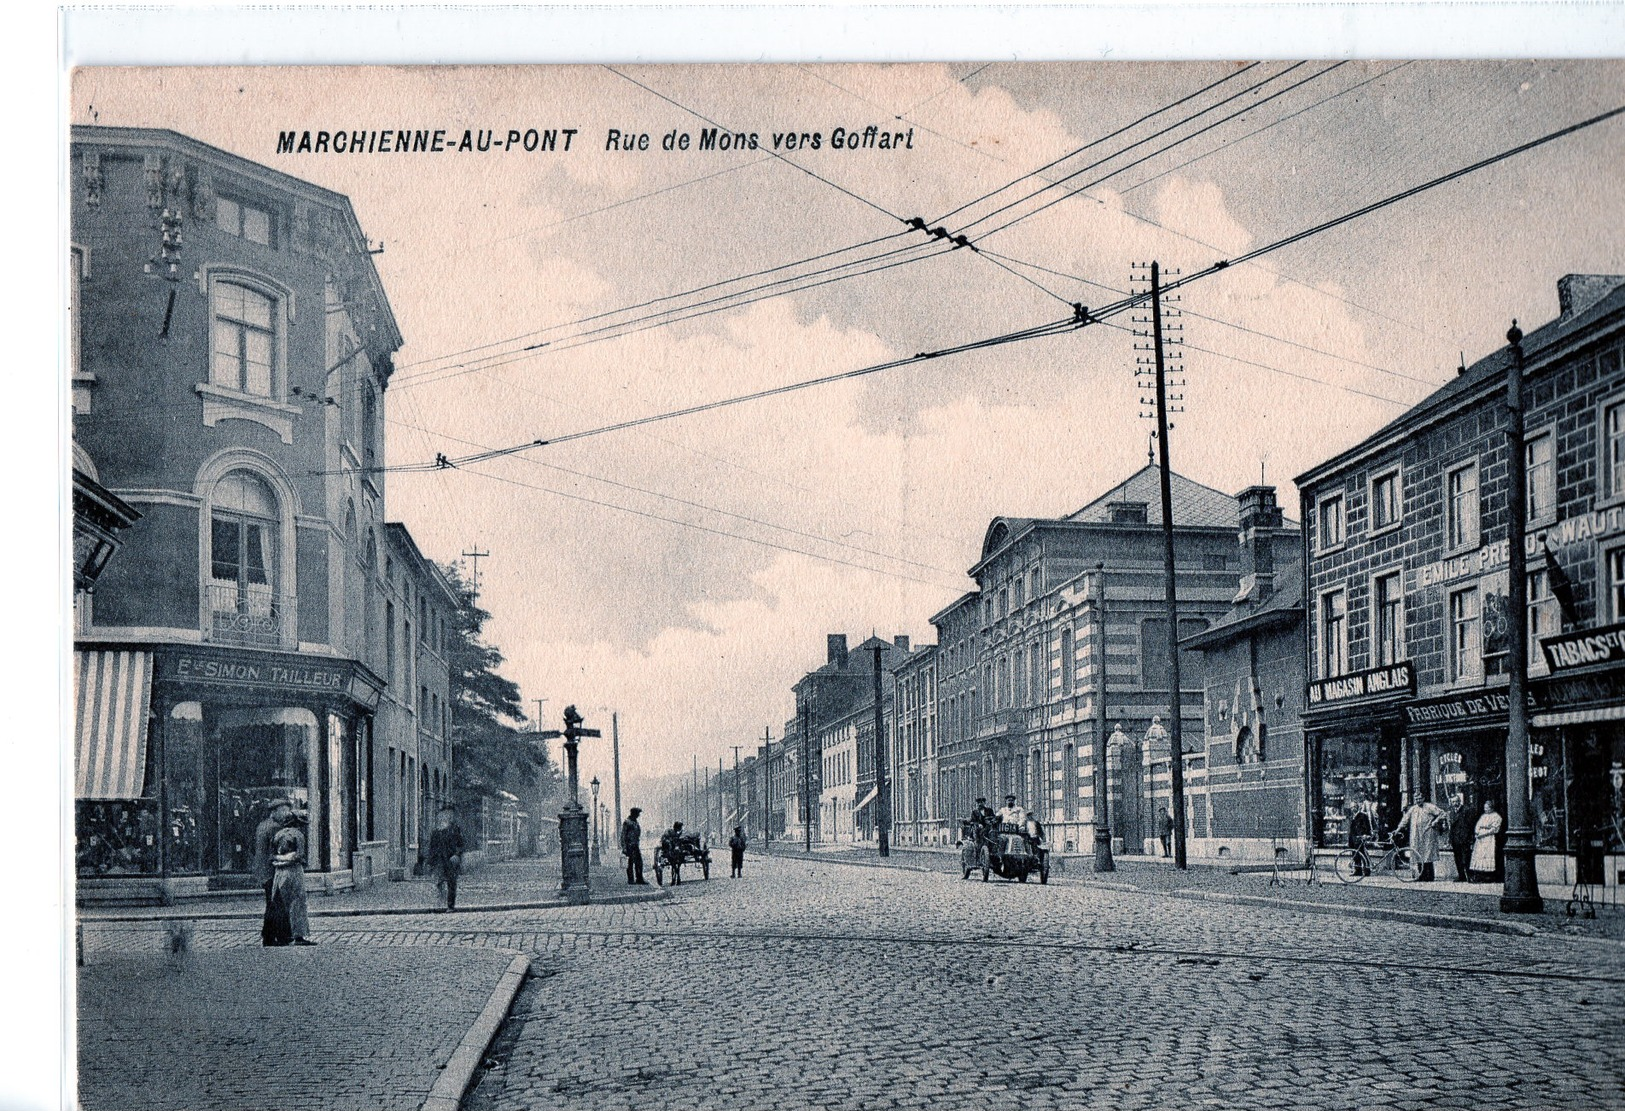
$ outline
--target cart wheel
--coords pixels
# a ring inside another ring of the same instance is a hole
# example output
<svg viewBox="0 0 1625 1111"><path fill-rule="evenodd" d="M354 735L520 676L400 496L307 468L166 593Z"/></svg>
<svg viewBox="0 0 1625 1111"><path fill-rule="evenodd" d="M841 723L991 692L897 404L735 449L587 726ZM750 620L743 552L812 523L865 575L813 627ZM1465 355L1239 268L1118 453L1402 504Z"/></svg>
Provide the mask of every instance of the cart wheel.
<svg viewBox="0 0 1625 1111"><path fill-rule="evenodd" d="M1402 882L1413 882L1419 879L1421 868L1414 850L1407 848L1396 852L1393 865L1395 874Z"/></svg>
<svg viewBox="0 0 1625 1111"><path fill-rule="evenodd" d="M1334 863L1334 872L1343 883L1356 883L1366 874L1365 855L1354 849L1345 849L1336 856Z"/></svg>

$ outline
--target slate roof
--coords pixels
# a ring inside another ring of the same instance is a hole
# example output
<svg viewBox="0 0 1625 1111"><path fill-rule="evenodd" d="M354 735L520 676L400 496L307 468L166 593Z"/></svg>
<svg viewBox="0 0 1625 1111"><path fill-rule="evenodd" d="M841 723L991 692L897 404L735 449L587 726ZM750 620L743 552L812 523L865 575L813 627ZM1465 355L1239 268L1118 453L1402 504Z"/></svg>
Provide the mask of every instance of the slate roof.
<svg viewBox="0 0 1625 1111"><path fill-rule="evenodd" d="M1234 497L1173 472L1170 477L1170 491L1175 524L1180 527L1202 527L1239 528L1238 505ZM1109 504L1122 501L1147 503L1147 523L1160 526L1162 521L1159 467L1148 465L1064 519L1078 522L1111 523Z"/></svg>
<svg viewBox="0 0 1625 1111"><path fill-rule="evenodd" d="M1303 610L1304 586L1301 564L1294 562L1277 571L1274 581L1274 592L1260 603L1246 602L1235 606L1207 629L1183 640L1181 645L1198 649L1212 647L1225 643L1255 628L1298 619Z"/></svg>

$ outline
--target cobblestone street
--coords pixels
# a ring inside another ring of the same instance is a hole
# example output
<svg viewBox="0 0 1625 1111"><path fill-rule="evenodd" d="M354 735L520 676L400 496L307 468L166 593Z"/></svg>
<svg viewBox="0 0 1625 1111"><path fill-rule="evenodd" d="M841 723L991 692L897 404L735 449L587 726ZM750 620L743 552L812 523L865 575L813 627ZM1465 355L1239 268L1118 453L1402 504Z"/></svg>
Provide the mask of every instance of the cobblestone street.
<svg viewBox="0 0 1625 1111"><path fill-rule="evenodd" d="M715 880L666 903L615 913L569 912L540 947L537 978L521 993L470 1108L985 1107L991 1100L1026 1107L1610 1107L1625 1104L1625 951L1591 943L1507 937L1169 900L1072 884L1044 886L962 882L944 875L781 859L753 861L744 881Z"/></svg>
<svg viewBox="0 0 1625 1111"><path fill-rule="evenodd" d="M406 951L402 966L452 967L410 952L423 946L491 951L493 973L505 953L528 952L533 969L463 1106L484 1111L506 1108L979 1108L1001 1101L1031 1107L1625 1107L1625 948L1610 942L1504 936L1184 900L1099 887L1077 876L1051 885L969 882L941 873L753 855L745 879L686 883L668 899L644 904L321 919L324 959L359 950ZM163 922L89 924L85 941L90 976L157 950ZM399 1055L359 1061L339 1098L277 1105L382 1107ZM445 992L440 974L398 977L393 1019L406 1029ZM210 1097L167 1106L269 1107L223 1053ZM253 922L197 922L192 947L203 955L258 946ZM83 1001L88 1010L115 1004L107 989ZM244 970L284 955L253 953Z"/></svg>

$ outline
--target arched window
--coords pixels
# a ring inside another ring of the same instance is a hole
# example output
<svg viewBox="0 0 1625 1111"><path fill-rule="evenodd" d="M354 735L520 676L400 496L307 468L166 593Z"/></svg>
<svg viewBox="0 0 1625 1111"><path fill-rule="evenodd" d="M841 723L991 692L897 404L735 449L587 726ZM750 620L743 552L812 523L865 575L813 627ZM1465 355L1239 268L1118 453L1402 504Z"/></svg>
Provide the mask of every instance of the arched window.
<svg viewBox="0 0 1625 1111"><path fill-rule="evenodd" d="M1066 820L1075 820L1078 815L1078 772L1077 753L1074 745L1068 744L1064 748L1063 769L1063 813Z"/></svg>
<svg viewBox="0 0 1625 1111"><path fill-rule="evenodd" d="M281 639L277 554L280 541L280 509L275 495L264 479L247 470L232 470L215 483L210 502L210 599L216 635L247 642L278 643Z"/></svg>
<svg viewBox="0 0 1625 1111"><path fill-rule="evenodd" d="M1244 725L1236 734L1235 743L1235 757L1238 764L1258 763L1260 759L1259 745L1252 730Z"/></svg>

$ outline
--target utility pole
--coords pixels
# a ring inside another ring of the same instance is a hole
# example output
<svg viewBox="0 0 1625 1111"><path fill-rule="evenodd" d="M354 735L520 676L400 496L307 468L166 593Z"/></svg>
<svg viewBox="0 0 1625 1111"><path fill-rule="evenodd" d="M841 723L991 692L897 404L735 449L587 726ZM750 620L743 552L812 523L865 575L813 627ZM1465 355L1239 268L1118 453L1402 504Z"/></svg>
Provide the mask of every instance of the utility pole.
<svg viewBox="0 0 1625 1111"><path fill-rule="evenodd" d="M531 700L535 703L537 709L535 721L535 731L539 732L543 726L543 706L548 699L544 698L535 698Z"/></svg>
<svg viewBox="0 0 1625 1111"><path fill-rule="evenodd" d="M763 843L765 851L771 840L771 789L772 785L771 762L771 728L764 725L763 784Z"/></svg>
<svg viewBox="0 0 1625 1111"><path fill-rule="evenodd" d="M1508 586L1507 597L1509 726L1506 749L1507 837L1504 849L1504 884L1499 906L1503 913L1541 913L1543 909L1535 867L1535 844L1529 816L1530 775L1527 692L1528 648L1527 574L1525 541L1527 505L1523 391L1524 362L1523 335L1515 320L1507 335L1512 354L1507 381L1508 435Z"/></svg>
<svg viewBox="0 0 1625 1111"><path fill-rule="evenodd" d="M1168 629L1168 669L1170 692L1170 721L1168 726L1174 831L1174 866L1181 871L1187 867L1186 845L1181 693L1179 662L1174 525L1172 515L1171 480L1168 434L1169 428L1161 281L1159 264L1154 260L1150 265L1151 324L1155 365L1156 411L1164 549L1164 571L1166 618Z"/></svg>
<svg viewBox="0 0 1625 1111"><path fill-rule="evenodd" d="M1095 674L1095 754L1094 765L1095 869L1097 873L1115 871L1110 823L1107 766L1107 676L1106 669L1105 564L1097 563L1093 592Z"/></svg>
<svg viewBox="0 0 1625 1111"><path fill-rule="evenodd" d="M615 820L614 825L618 837L622 818L621 778L618 726L618 712L612 712L613 789L614 795L614 812Z"/></svg>
<svg viewBox="0 0 1625 1111"><path fill-rule="evenodd" d="M735 812L737 817L744 818L741 793L740 770L740 745L733 745L735 758L734 773L734 790Z"/></svg>
<svg viewBox="0 0 1625 1111"><path fill-rule="evenodd" d="M691 754L692 766L690 790L690 805L688 809L690 823L698 826L700 812L699 781L697 758L697 754ZM692 831L698 833L700 829L696 828Z"/></svg>
<svg viewBox="0 0 1625 1111"><path fill-rule="evenodd" d="M704 822L708 832L711 819L711 806L710 802L711 788L708 765L704 772L704 782L700 797L704 815ZM705 843L709 843L708 836Z"/></svg>
<svg viewBox="0 0 1625 1111"><path fill-rule="evenodd" d="M490 556L490 552L477 549L473 550L464 550L461 555L470 560L472 564L470 582L473 602L477 604L480 592L480 583L479 560Z"/></svg>
<svg viewBox="0 0 1625 1111"><path fill-rule="evenodd" d="M719 754L718 767L718 775L716 780L717 812L719 822L718 829L719 844L728 822L724 814L724 774L723 759Z"/></svg>
<svg viewBox="0 0 1625 1111"><path fill-rule="evenodd" d="M878 848L878 855L883 858L889 857L889 827L890 821L888 787L884 756L885 748L882 663L883 647L878 643L872 647L873 662L874 735L873 756L876 783L875 814Z"/></svg>

